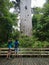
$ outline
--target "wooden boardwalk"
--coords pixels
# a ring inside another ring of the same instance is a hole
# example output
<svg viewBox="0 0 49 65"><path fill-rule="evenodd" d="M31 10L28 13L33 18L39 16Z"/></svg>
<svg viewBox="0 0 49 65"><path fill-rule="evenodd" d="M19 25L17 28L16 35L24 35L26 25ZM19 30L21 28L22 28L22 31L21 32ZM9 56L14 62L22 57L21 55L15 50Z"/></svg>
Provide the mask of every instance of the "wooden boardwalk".
<svg viewBox="0 0 49 65"><path fill-rule="evenodd" d="M0 56L0 65L49 65L49 57L19 57L8 59L2 57L2 59Z"/></svg>

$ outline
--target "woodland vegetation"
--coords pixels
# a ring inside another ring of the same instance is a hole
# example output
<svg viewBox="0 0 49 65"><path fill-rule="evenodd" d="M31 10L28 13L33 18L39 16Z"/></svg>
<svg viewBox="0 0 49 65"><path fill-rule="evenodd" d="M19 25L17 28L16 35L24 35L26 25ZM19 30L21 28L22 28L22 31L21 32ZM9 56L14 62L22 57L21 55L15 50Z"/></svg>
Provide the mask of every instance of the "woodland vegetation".
<svg viewBox="0 0 49 65"><path fill-rule="evenodd" d="M38 48L39 47L40 48L45 47L49 47L49 0L46 0L46 2L43 7L44 8L38 8L40 7L33 8L34 14L33 12L32 23L33 28L32 33L32 37L29 37L25 35L22 35L18 30L14 30L13 26L17 26L17 23L18 19L17 18L18 14L12 13L9 12L10 8L14 7L14 5L11 1L10 3L10 0L0 0L0 47L7 47L8 44L7 43L8 39L11 38L12 38L13 42L16 37L18 38L20 43L19 47L23 47L36 48L34 47ZM14 44L12 44L12 47L14 47Z"/></svg>

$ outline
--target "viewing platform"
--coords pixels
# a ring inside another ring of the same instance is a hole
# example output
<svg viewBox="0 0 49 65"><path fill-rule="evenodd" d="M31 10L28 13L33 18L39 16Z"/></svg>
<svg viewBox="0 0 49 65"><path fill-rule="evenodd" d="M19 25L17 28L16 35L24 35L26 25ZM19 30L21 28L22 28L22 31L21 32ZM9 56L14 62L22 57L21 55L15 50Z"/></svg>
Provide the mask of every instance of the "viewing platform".
<svg viewBox="0 0 49 65"><path fill-rule="evenodd" d="M49 58L47 57L19 57L8 59L2 57L1 59L0 57L0 65L49 65Z"/></svg>
<svg viewBox="0 0 49 65"><path fill-rule="evenodd" d="M49 48L19 48L19 50L17 54L16 53L16 58L14 52L14 48L11 48L12 52L11 54L11 58L9 59L6 58L7 52L8 52L8 48L0 48L0 65L49 65ZM18 55L18 56L17 57L17 55Z"/></svg>

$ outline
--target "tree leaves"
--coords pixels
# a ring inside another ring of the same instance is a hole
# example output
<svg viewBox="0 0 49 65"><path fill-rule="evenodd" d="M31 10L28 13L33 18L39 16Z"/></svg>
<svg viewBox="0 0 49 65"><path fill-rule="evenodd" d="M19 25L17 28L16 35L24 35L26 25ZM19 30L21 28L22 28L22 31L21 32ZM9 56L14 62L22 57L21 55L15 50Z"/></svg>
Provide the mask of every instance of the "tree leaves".
<svg viewBox="0 0 49 65"><path fill-rule="evenodd" d="M47 0L48 2L45 3L43 9L42 7L42 11L43 12L34 14L32 21L34 23L33 27L35 31L34 34L35 36L39 38L39 40L43 41L46 40L48 41L49 37L49 1ZM36 28L35 26L36 24ZM37 9L37 11L38 11L38 10ZM42 14L41 15L41 13L42 13Z"/></svg>
<svg viewBox="0 0 49 65"><path fill-rule="evenodd" d="M17 15L13 14L15 13L10 13L9 10L13 5L12 1L11 3L10 0L0 0L0 40L3 41L7 41L9 37L10 38L12 35L12 27L15 23L17 20Z"/></svg>

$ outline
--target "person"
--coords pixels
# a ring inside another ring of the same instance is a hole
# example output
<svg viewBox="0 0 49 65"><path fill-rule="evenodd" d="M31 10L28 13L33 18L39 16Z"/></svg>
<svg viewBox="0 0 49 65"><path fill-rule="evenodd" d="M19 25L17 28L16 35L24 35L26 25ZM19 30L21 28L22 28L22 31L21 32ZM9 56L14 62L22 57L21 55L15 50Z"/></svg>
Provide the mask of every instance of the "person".
<svg viewBox="0 0 49 65"><path fill-rule="evenodd" d="M19 49L18 46L19 48L19 41L16 39L14 43L15 45L15 57Z"/></svg>
<svg viewBox="0 0 49 65"><path fill-rule="evenodd" d="M12 43L12 39L9 39L8 42L8 48L7 59L10 58L11 53Z"/></svg>

